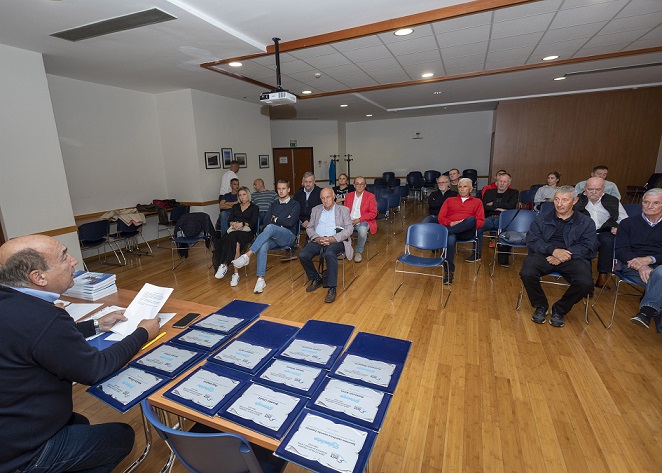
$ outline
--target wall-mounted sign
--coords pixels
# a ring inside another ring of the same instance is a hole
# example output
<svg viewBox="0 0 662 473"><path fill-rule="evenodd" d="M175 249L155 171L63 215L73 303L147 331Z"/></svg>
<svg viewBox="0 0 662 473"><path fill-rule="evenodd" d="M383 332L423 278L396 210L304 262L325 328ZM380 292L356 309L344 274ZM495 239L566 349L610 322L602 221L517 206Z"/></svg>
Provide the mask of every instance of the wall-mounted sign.
<svg viewBox="0 0 662 473"><path fill-rule="evenodd" d="M288 162L288 156L280 156L279 159L279 164L287 164Z"/></svg>
<svg viewBox="0 0 662 473"><path fill-rule="evenodd" d="M296 148L297 146L297 140L290 140L290 148Z"/></svg>

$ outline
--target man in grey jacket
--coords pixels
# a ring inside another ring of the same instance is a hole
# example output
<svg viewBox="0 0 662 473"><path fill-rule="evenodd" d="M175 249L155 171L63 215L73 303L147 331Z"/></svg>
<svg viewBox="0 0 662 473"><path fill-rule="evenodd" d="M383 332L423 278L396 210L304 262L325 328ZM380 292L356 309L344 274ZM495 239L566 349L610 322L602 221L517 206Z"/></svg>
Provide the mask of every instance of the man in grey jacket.
<svg viewBox="0 0 662 473"><path fill-rule="evenodd" d="M322 278L316 269L312 260L316 255L324 255L327 271L327 284L329 289L324 302L331 303L335 301L338 270L337 254L344 253L347 259L351 260L353 256L353 250L351 246L350 239L353 229L349 208L342 205L335 205L335 194L331 188L323 188L320 195L322 204L313 208L306 232L308 237L308 242L299 255L300 261L311 283L306 292L313 292L322 285Z"/></svg>

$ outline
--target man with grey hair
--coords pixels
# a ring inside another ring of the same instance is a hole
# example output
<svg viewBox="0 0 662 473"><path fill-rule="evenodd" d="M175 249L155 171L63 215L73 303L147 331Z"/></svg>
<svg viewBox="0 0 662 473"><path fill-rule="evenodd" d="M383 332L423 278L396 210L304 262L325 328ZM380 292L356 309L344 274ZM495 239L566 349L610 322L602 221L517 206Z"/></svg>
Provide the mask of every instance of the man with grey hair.
<svg viewBox="0 0 662 473"><path fill-rule="evenodd" d="M644 296L640 303L639 312L631 318L631 322L648 328L652 319L655 320L657 333L662 333L662 224L662 189L654 188L645 193L642 200L642 214L624 219L619 226L615 242L616 257L627 266L623 271L627 277L646 287Z"/></svg>
<svg viewBox="0 0 662 473"><path fill-rule="evenodd" d="M562 186L556 192L554 198L554 209L548 212L542 213L533 221L526 237L529 253L524 262L520 275L531 304L535 309L531 321L544 325L549 307L548 301L542 288L540 277L557 271L570 284L562 297L552 306L551 325L555 327L563 327L565 316L575 304L592 291L593 283L590 260L596 256L597 241L595 225L590 217L572 210L578 200L576 190L571 186Z"/></svg>
<svg viewBox="0 0 662 473"><path fill-rule="evenodd" d="M4 472L26 471L111 471L133 449L134 428L124 423L113 423L90 425L88 419L72 411L72 382L92 385L107 377L122 367L151 339L158 333L158 319L143 320L132 334L100 352L83 338L108 330L118 321L126 319L121 312L115 312L95 320L76 324L65 310L54 304L61 294L73 285L74 266L79 262L70 255L64 245L53 238L41 235L30 235L10 240L0 247L0 443L0 470Z"/></svg>
<svg viewBox="0 0 662 473"><path fill-rule="evenodd" d="M306 229L311 215L312 209L318 205L322 204L320 196L321 188L316 185L314 173L310 172L306 172L303 176L302 181L302 187L294 195L294 200L299 203L300 209L299 218L302 228Z"/></svg>

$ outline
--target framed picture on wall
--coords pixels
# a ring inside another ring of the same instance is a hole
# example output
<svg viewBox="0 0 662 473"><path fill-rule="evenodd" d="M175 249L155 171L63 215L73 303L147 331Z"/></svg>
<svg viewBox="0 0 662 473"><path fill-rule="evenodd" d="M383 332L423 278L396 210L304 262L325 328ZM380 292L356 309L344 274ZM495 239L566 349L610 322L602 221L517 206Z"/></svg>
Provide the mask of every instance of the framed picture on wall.
<svg viewBox="0 0 662 473"><path fill-rule="evenodd" d="M259 168L269 168L269 155L259 155Z"/></svg>
<svg viewBox="0 0 662 473"><path fill-rule="evenodd" d="M220 153L216 152L205 152L205 163L206 169L216 169L221 168Z"/></svg>
<svg viewBox="0 0 662 473"><path fill-rule="evenodd" d="M247 157L246 153L234 153L234 160L238 161L240 166L240 168L247 168Z"/></svg>
<svg viewBox="0 0 662 473"><path fill-rule="evenodd" d="M221 151L222 162L223 168L229 168L229 163L232 161L233 157L232 148L222 148Z"/></svg>

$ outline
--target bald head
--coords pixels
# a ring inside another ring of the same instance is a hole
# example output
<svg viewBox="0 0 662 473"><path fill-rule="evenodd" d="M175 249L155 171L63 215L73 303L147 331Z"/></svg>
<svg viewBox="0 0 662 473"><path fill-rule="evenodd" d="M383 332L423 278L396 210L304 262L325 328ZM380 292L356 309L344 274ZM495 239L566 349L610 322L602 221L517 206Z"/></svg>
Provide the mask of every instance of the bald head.
<svg viewBox="0 0 662 473"><path fill-rule="evenodd" d="M585 193L590 201L594 203L598 201L602 197L604 193L604 179L597 177L590 177L586 182L585 189Z"/></svg>
<svg viewBox="0 0 662 473"><path fill-rule="evenodd" d="M335 202L335 194L332 188L326 187L321 190L320 194L320 198L325 209L330 210L333 206Z"/></svg>
<svg viewBox="0 0 662 473"><path fill-rule="evenodd" d="M0 265L4 265L12 255L29 248L34 250L41 254L45 253L49 247L53 244L53 242L57 243L57 240L43 235L29 235L15 238L8 241L0 247Z"/></svg>

